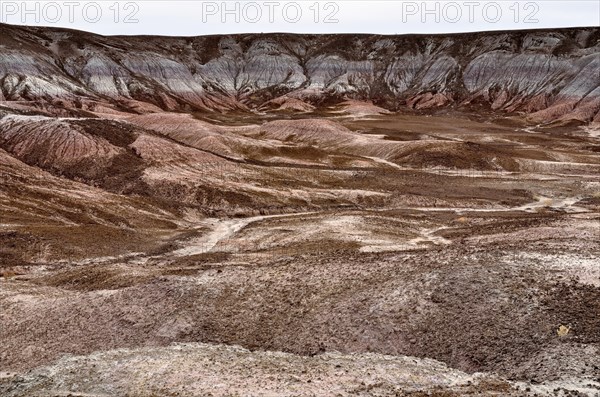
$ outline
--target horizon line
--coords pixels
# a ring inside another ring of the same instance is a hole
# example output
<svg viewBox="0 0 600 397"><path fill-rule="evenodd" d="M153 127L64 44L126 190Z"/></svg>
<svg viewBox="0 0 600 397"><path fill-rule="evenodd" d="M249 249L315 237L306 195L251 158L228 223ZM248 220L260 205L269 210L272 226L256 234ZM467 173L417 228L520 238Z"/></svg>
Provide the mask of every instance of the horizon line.
<svg viewBox="0 0 600 397"><path fill-rule="evenodd" d="M279 35L312 36L341 36L345 35L366 36L384 36L388 37L405 36L430 36L453 35L483 34L490 33L528 32L541 31L552 31L582 29L591 29L600 30L600 26L589 26L584 25L580 26L556 27L504 29L480 30L452 32L444 32L422 33L417 32L395 33L368 33L346 32L324 33L302 33L279 31L250 32L212 33L192 35L147 34L103 34L81 29L69 28L60 26L40 25L31 25L13 24L5 22L0 22L0 27L26 28L56 30L63 30L88 34L103 37L152 37L175 38L190 38L199 37L222 36L255 35Z"/></svg>

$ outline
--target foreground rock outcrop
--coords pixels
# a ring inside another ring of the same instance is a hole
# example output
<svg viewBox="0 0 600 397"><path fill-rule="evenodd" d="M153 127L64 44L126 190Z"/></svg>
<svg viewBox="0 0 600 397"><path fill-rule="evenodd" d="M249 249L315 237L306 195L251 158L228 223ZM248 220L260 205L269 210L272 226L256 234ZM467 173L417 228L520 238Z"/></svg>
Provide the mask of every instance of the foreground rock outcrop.
<svg viewBox="0 0 600 397"><path fill-rule="evenodd" d="M6 397L62 395L100 397L115 395L140 396L154 395L169 396L295 396L422 396L422 390L444 389L445 395L482 396L520 396L517 386L490 376L470 375L452 369L434 360L366 354L345 355L337 353L330 353L315 357L305 357L276 352L253 352L234 346L195 344L179 344L166 348L150 348L135 350L120 350L83 357L65 358L55 366L43 368L23 377L0 377L0 389Z"/></svg>

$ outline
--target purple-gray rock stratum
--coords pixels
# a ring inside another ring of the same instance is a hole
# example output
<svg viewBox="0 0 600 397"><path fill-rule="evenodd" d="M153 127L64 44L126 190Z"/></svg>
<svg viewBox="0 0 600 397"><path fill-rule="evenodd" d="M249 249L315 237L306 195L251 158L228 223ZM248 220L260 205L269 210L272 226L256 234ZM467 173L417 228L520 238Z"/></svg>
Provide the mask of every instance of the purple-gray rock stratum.
<svg viewBox="0 0 600 397"><path fill-rule="evenodd" d="M37 106L53 109L80 109L84 111L125 111L144 112L161 110L227 110L263 108L265 104L286 109L304 109L349 99L368 100L391 110L406 108L421 110L447 106L484 108L499 111L526 113L533 122L567 121L600 122L600 30L595 28L475 33L448 35L410 35L406 36L257 34L193 37L106 37L71 30L0 25L0 100L43 102Z"/></svg>

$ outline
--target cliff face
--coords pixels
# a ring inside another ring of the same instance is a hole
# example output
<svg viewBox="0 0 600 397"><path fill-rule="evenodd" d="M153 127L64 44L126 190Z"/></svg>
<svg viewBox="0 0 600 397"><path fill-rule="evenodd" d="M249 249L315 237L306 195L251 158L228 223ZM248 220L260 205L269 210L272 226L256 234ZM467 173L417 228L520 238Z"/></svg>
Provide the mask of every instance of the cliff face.
<svg viewBox="0 0 600 397"><path fill-rule="evenodd" d="M328 104L347 99L370 100L387 109L426 109L447 106L485 106L495 111L524 112L534 121L577 120L583 122L600 121L600 29L592 28L428 36L326 35L297 35L285 34L214 36L182 38L160 37L105 37L77 31L0 25L0 101L33 101L37 106L97 111L101 109L142 112L159 110L224 110L279 107L305 109L311 105Z"/></svg>

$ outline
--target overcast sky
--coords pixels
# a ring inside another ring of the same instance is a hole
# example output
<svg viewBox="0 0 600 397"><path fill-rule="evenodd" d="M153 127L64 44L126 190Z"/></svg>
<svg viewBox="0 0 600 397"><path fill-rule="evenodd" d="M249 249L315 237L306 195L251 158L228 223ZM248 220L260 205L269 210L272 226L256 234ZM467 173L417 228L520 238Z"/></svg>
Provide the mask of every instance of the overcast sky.
<svg viewBox="0 0 600 397"><path fill-rule="evenodd" d="M119 1L114 0L86 1L63 0L55 1L16 1L0 0L0 22L18 24L69 27L107 35L128 34L143 34L184 36L231 33L260 32L331 33L368 33L391 34L416 33L441 33L494 30L552 28L582 26L600 26L600 0L554 0L532 1L503 0L493 1L451 1L349 0L327 1L308 0L286 1L227 1L165 0Z"/></svg>

